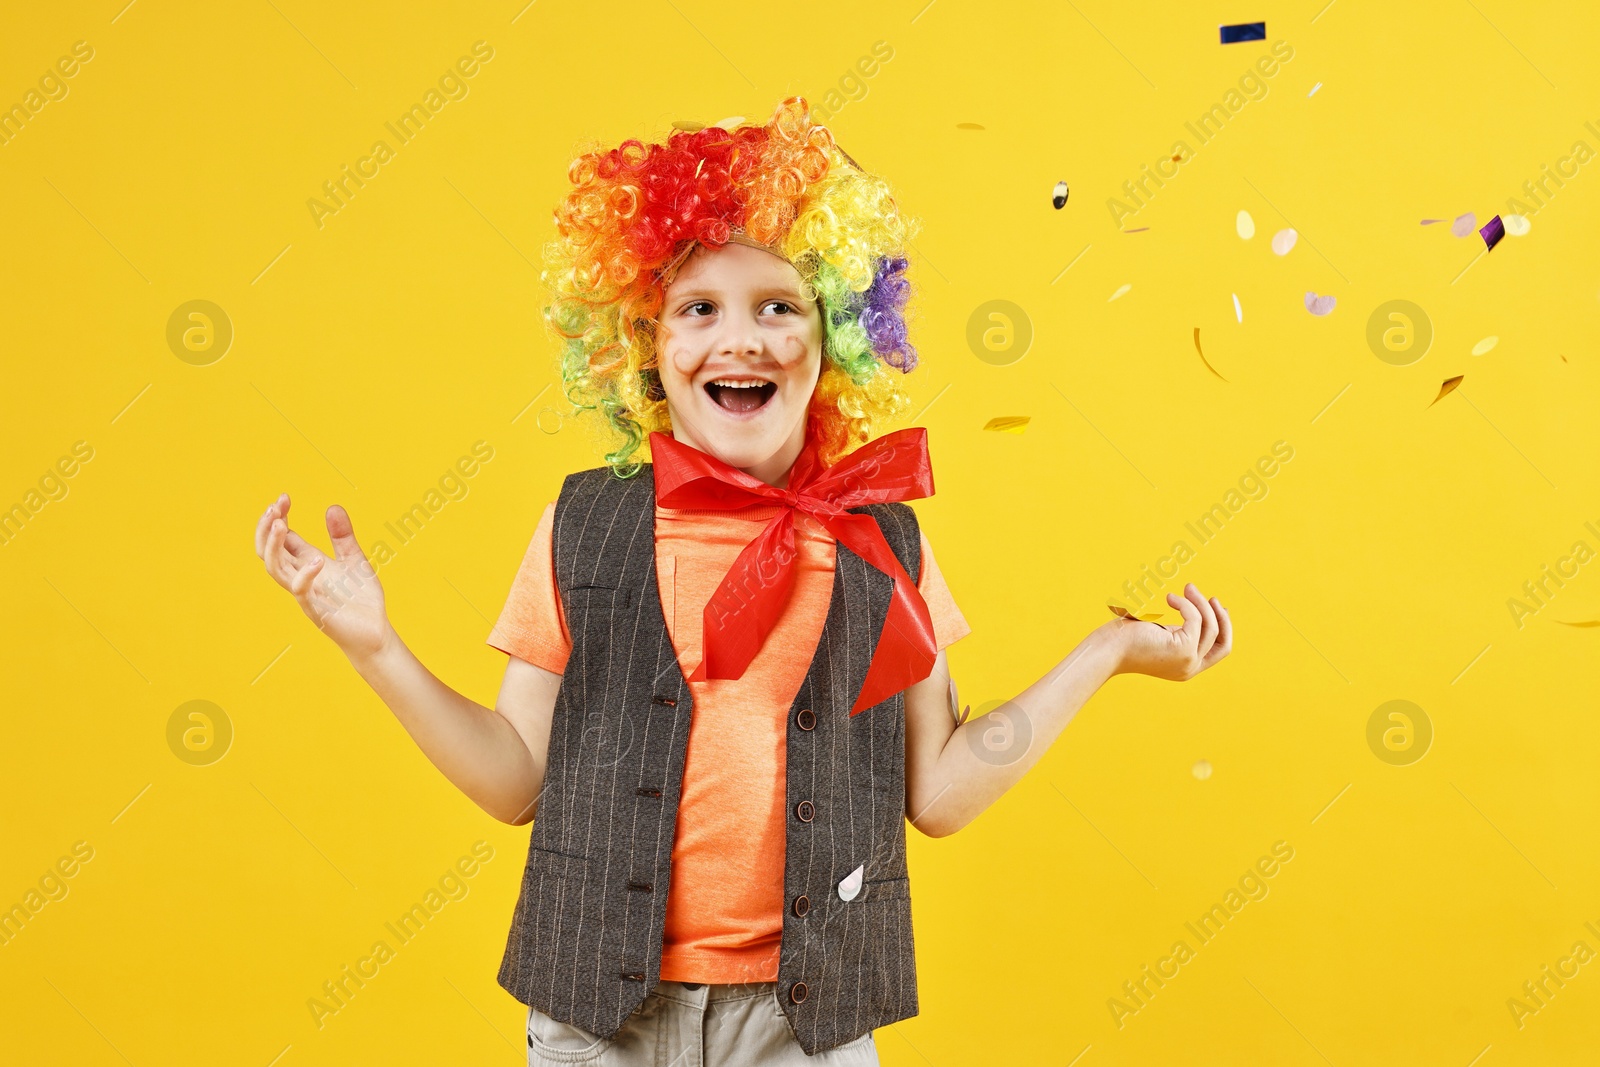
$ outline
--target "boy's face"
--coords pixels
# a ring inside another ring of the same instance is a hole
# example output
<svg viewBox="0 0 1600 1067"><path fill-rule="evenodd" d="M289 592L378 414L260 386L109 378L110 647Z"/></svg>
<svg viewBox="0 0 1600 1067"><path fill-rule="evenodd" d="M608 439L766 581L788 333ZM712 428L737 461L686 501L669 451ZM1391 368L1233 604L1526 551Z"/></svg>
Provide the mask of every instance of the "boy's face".
<svg viewBox="0 0 1600 1067"><path fill-rule="evenodd" d="M820 307L802 295L800 274L788 261L757 248L730 242L718 250L698 246L665 291L658 336L660 370L675 438L771 484L781 486L803 446L807 411L821 368L823 331Z"/></svg>

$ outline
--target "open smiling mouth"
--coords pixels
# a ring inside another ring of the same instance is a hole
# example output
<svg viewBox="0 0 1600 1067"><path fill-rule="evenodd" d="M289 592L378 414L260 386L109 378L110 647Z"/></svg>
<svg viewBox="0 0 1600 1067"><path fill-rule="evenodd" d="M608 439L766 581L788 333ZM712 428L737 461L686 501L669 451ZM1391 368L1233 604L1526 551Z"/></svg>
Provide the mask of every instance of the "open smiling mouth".
<svg viewBox="0 0 1600 1067"><path fill-rule="evenodd" d="M747 414L762 408L777 392L777 384L770 382L749 381L736 384L708 383L704 388L715 403L727 411L737 414Z"/></svg>

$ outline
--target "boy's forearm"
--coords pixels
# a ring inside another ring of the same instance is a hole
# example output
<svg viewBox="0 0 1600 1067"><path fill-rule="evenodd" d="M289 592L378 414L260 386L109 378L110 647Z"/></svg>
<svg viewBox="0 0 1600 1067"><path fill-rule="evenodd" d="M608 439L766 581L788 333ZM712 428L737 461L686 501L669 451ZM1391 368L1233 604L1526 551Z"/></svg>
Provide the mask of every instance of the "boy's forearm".
<svg viewBox="0 0 1600 1067"><path fill-rule="evenodd" d="M1086 702L1121 667L1121 649L1114 630L1103 627L1088 634L1071 653L1034 684L995 710L961 724L946 742L935 767L934 800L928 806L927 818L916 822L935 837L952 833L971 822L1027 774L1048 750Z"/></svg>
<svg viewBox="0 0 1600 1067"><path fill-rule="evenodd" d="M369 656L350 657L353 666L396 716L427 757L458 788L493 817L505 822L525 821L536 792L538 774L528 748L509 721L493 709L482 706L450 688L430 672L395 633L381 650Z"/></svg>

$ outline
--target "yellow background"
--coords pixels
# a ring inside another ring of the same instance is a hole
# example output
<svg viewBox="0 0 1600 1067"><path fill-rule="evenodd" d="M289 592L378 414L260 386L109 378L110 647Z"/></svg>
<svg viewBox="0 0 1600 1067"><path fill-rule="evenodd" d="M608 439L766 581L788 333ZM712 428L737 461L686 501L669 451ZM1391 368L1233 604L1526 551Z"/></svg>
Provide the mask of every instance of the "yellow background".
<svg viewBox="0 0 1600 1067"><path fill-rule="evenodd" d="M962 697L977 706L1021 691L1108 617L1104 605L1281 439L1295 456L1180 574L1232 608L1237 652L1190 684L1114 678L1014 792L952 839L910 838L922 1012L877 1034L885 1064L1580 1064L1600 1057L1600 963L1591 962L1519 1030L1506 1002L1600 925L1594 670L1600 614L1600 564L1590 563L1519 629L1505 603L1600 523L1595 420L1600 163L1591 163L1494 252L1419 219L1494 214L1600 123L1594 16L1499 1L1229 5L821 3L784 8L672 0L600 12L562 0L334 9L297 0L221 5L110 2L16 7L0 40L0 103L18 100L78 39L95 55L0 153L6 225L1 505L17 501L80 439L95 455L1 552L6 697L0 905L10 906L79 840L95 855L0 953L1 1060L93 1064L513 1063L524 1056L523 1011L495 982L529 831L497 824L451 787L253 555L255 517L286 490L295 526L323 545L322 509L342 502L368 544L480 439L495 455L382 573L398 630L438 676L492 705L505 657L483 644L539 515L567 472L599 463L585 432L558 419L535 267L572 151L585 138L659 137L673 119L762 121L785 95L822 98L881 39L895 52L829 125L918 214L915 398L929 432L939 494L916 506L974 634L951 650ZM1279 39L1295 54L1245 107L1119 233L1105 205ZM305 1005L481 838L495 857L321 1030ZM1117 1026L1107 1005L1280 839L1295 857L1146 1007ZM306 205L481 38L495 57L321 229ZM1392 298L1423 306L1436 331L1431 352L1406 368L1380 363L1364 341L1368 314ZM1024 307L1035 332L1028 354L1006 367L981 362L965 343L968 315L993 298ZM1436 734L1421 762L1389 766L1365 742L1368 716L1391 698L1423 707ZM180 362L164 339L174 308L214 300L234 324L232 350L208 367ZM221 706L236 734L219 763L190 767L167 748L168 717L195 698ZM1220 46L1218 23L1266 19L1269 41ZM990 417L1031 415L1025 434L983 432ZM1293 224L1302 238L1286 258L1269 251L1271 234ZM1325 319L1303 309L1306 290L1338 297ZM1441 381L1459 373L1461 390L1430 407Z"/></svg>

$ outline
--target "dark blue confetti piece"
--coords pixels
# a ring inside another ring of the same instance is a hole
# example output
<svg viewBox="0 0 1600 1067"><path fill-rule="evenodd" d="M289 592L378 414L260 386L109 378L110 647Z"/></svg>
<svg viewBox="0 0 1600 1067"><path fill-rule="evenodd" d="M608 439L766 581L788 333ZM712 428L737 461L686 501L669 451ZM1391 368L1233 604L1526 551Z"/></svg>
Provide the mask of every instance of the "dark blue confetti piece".
<svg viewBox="0 0 1600 1067"><path fill-rule="evenodd" d="M1226 44L1238 43L1257 40L1264 40L1266 36L1266 22L1257 22L1231 25L1223 25L1219 27L1221 43Z"/></svg>

